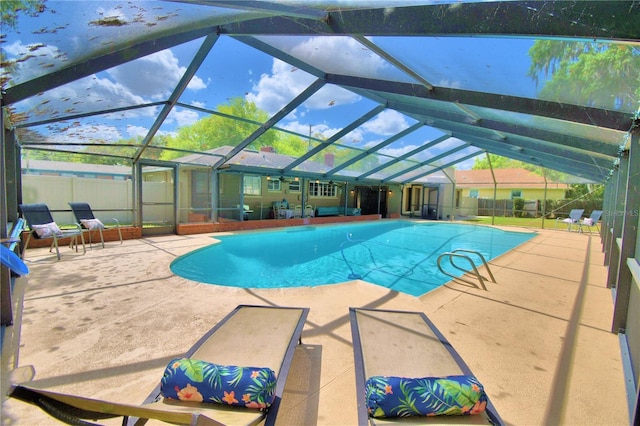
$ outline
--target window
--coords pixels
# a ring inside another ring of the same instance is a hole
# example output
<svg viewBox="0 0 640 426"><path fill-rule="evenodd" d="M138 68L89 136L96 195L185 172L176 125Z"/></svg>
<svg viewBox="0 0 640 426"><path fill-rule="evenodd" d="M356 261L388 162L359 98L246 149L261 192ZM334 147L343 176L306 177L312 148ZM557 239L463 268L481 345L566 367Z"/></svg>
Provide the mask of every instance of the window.
<svg viewBox="0 0 640 426"><path fill-rule="evenodd" d="M289 191L292 192L301 192L301 188L300 181L295 181L295 180L289 182Z"/></svg>
<svg viewBox="0 0 640 426"><path fill-rule="evenodd" d="M336 185L322 182L309 182L309 195L312 197L336 197Z"/></svg>
<svg viewBox="0 0 640 426"><path fill-rule="evenodd" d="M269 192L280 192L281 190L281 181L277 179L271 179L267 181L267 188Z"/></svg>
<svg viewBox="0 0 640 426"><path fill-rule="evenodd" d="M512 190L511 193L511 199L520 198L522 198L522 191L520 190Z"/></svg>
<svg viewBox="0 0 640 426"><path fill-rule="evenodd" d="M478 190L476 189L471 189L469 192L469 198L478 198Z"/></svg>
<svg viewBox="0 0 640 426"><path fill-rule="evenodd" d="M257 176L244 176L243 184L244 188L244 195L257 195L257 196L261 195L261 178Z"/></svg>

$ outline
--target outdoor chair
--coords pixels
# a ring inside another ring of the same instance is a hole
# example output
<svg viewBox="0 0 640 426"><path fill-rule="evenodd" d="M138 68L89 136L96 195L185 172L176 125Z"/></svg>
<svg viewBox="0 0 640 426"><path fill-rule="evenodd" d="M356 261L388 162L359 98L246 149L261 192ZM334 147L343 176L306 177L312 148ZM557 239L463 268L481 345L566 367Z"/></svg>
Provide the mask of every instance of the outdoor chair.
<svg viewBox="0 0 640 426"><path fill-rule="evenodd" d="M301 218L302 216L302 205L295 205L293 209L293 217L296 218Z"/></svg>
<svg viewBox="0 0 640 426"><path fill-rule="evenodd" d="M208 425L274 425L295 350L301 342L301 336L309 308L239 305L199 340L186 354L169 362L155 389L142 404L113 402L45 390L31 380L36 371L29 365L30 372L23 373L19 383L12 383L9 396L38 406L49 414L70 424L89 424L80 419L100 419L124 417L123 425L145 424L148 418L175 424ZM269 327L256 327L256 324L265 324Z"/></svg>
<svg viewBox="0 0 640 426"><path fill-rule="evenodd" d="M123 241L119 221L115 218L111 218L107 226L101 220L97 219L88 203L76 202L70 202L69 204L77 221L79 222L82 228L88 231L90 246L92 246L92 232L97 230L99 234L102 246L104 249L104 241L103 230L110 229L116 229L117 231L121 245Z"/></svg>
<svg viewBox="0 0 640 426"><path fill-rule="evenodd" d="M465 424L486 424L503 425L502 421L480 383L458 353L424 313L360 308L350 308L350 316L355 366L358 419L359 426L385 424L432 424L441 424L440 418L446 423Z"/></svg>
<svg viewBox="0 0 640 426"><path fill-rule="evenodd" d="M78 249L78 238L79 236L83 247L83 254L86 250L82 228L78 223L74 224L77 229L61 230L54 220L50 211L46 204L21 204L19 207L22 215L30 229L22 253L22 258L32 238L39 239L51 239L52 241L50 248L50 253L55 247L58 260L60 261L59 240L69 237L69 246L73 248L74 244L77 253Z"/></svg>
<svg viewBox="0 0 640 426"><path fill-rule="evenodd" d="M593 210L588 218L584 218L583 220L578 223L579 227L579 232L583 232L583 227L587 227L587 228L591 234L591 228L594 226L599 233L599 229L598 224L602 215L602 210Z"/></svg>
<svg viewBox="0 0 640 426"><path fill-rule="evenodd" d="M312 205L308 204L305 207L304 212L304 216L307 217L314 217L315 213L314 207Z"/></svg>
<svg viewBox="0 0 640 426"><path fill-rule="evenodd" d="M580 221L584 212L584 209L572 209L569 214L568 218L556 218L556 228L558 222L566 223L569 231L571 231L572 226L580 223Z"/></svg>

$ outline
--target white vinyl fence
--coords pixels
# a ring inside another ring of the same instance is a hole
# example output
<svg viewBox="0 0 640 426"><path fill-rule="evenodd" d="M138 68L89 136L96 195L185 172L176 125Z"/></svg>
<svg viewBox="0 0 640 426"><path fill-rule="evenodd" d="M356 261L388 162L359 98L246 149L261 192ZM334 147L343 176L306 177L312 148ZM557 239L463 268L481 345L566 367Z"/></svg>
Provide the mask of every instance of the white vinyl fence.
<svg viewBox="0 0 640 426"><path fill-rule="evenodd" d="M23 204L42 203L47 204L57 224L67 224L74 223L75 219L70 209L69 202L87 202L92 208L96 216L101 219L116 218L122 224L133 224L133 189L131 180L113 180L88 178L34 175L22 175ZM54 210L66 210L66 212L58 212Z"/></svg>

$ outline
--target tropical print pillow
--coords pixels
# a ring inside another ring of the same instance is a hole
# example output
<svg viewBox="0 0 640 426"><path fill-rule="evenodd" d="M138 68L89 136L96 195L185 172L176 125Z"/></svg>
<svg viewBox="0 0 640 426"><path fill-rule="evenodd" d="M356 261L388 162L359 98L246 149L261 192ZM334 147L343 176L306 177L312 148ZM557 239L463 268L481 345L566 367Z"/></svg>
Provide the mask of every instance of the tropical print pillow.
<svg viewBox="0 0 640 426"><path fill-rule="evenodd" d="M161 393L166 398L185 401L206 402L261 409L265 409L271 405L275 397L276 379L274 371L270 368L226 366L188 358L176 358L167 364L161 383Z"/></svg>
<svg viewBox="0 0 640 426"><path fill-rule="evenodd" d="M460 376L413 378L374 376L368 379L365 384L367 408L370 416L379 418L386 417L431 416L444 415L467 415L481 413L486 409L487 397L481 384L472 376L461 375Z"/></svg>

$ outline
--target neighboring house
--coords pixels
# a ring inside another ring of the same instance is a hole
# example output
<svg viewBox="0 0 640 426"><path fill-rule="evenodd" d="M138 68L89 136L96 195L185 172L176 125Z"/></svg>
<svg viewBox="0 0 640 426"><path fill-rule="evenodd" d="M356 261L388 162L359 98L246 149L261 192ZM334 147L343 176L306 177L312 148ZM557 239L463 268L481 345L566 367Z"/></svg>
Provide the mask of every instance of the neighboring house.
<svg viewBox="0 0 640 426"><path fill-rule="evenodd" d="M513 199L524 199L525 203L523 208L526 215L534 217L540 214L544 205L541 200L554 201L565 199L569 185L550 181L545 182L544 177L527 170L518 168L501 169L491 169L469 170L456 170L455 174L456 186L456 215L461 216L489 215L508 216L513 214Z"/></svg>
<svg viewBox="0 0 640 426"><path fill-rule="evenodd" d="M545 198L545 185L546 187L546 200L555 200L566 199L566 192L569 188L568 184L547 181L546 186L544 177L527 170L518 168L510 168L506 169L493 169L493 175L491 169L469 170L456 170L455 175L456 187L460 197L469 198L493 199L495 195L496 200L521 198L527 200L541 200ZM494 195L494 175L497 183Z"/></svg>
<svg viewBox="0 0 640 426"><path fill-rule="evenodd" d="M308 160L297 165L285 175L278 174L298 158L276 152L272 147L263 147L259 151L246 149L229 158L221 168L212 174L213 167L232 153L235 147L223 146L204 152L173 159L178 168L148 165L142 168L142 221L176 223L196 222L239 217L243 206L245 219L266 219L272 216L273 204L284 199L291 205L312 206L311 208L344 206L361 209L362 214L381 213L383 217L424 214L425 207L433 218L446 218L451 214L452 196L451 183L440 173L435 173L414 183L404 185L387 183L380 186L362 181L344 181L337 177L321 177L335 167L336 160L333 154L327 153L316 161ZM47 202L56 210L66 210L68 201L85 201L102 209L133 209L132 167L37 160L22 160L24 202ZM104 183L98 188L79 190L79 186L92 179L100 179ZM343 177L357 177L361 172L345 169L341 171ZM369 178L382 180L386 175L376 172ZM176 200L178 217L172 219Z"/></svg>

